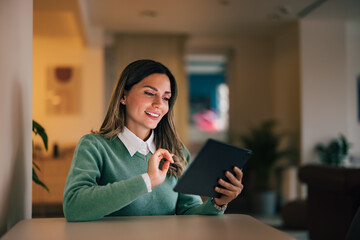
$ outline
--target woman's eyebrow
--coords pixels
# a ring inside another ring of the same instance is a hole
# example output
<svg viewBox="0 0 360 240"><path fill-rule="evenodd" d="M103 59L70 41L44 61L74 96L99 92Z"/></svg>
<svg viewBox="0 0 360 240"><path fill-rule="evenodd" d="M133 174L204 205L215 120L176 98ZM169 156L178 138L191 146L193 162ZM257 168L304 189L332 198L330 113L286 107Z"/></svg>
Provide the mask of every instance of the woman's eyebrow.
<svg viewBox="0 0 360 240"><path fill-rule="evenodd" d="M146 88L150 88L154 90L154 91L158 91L158 89L152 86L148 85L144 86ZM165 94L171 94L171 91L165 91Z"/></svg>

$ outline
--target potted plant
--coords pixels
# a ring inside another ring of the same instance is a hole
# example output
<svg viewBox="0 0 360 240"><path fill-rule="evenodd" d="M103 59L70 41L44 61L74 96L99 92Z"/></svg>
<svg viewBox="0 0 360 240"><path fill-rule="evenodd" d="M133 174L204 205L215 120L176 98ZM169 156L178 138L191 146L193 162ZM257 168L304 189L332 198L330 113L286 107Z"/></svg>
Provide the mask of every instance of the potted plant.
<svg viewBox="0 0 360 240"><path fill-rule="evenodd" d="M34 134L34 138L37 134L38 135L41 137L43 143L46 150L47 152L48 148L48 139L47 134L45 130L40 124L33 120L33 125L32 130ZM49 192L49 190L48 188L39 178L36 171L40 171L40 169L33 159L32 164L33 164L32 171L32 179L34 182L35 183L41 186L46 190ZM33 141L33 147L34 145L34 139Z"/></svg>
<svg viewBox="0 0 360 240"><path fill-rule="evenodd" d="M275 214L276 204L276 192L271 188L270 181L270 177L274 166L277 161L290 153L289 149L283 150L280 149L280 145L286 133L276 133L275 128L278 123L274 120L267 120L260 124L259 126L251 128L247 134L239 137L245 148L252 149L253 154L246 167L247 174L251 175L249 184L252 184L255 193L253 207L256 213L271 215Z"/></svg>
<svg viewBox="0 0 360 240"><path fill-rule="evenodd" d="M339 166L343 165L344 161L348 154L349 149L351 146L344 135L340 134L341 135L337 138L333 138L327 145L322 143L318 143L315 147L315 150L318 154L322 163L327 164L338 166Z"/></svg>

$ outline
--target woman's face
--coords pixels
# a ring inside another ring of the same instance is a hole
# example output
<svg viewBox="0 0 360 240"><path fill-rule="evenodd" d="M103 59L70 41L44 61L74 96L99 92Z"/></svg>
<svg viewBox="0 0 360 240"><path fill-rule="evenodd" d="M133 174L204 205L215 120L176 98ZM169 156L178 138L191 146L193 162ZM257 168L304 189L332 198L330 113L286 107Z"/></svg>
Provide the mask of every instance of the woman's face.
<svg viewBox="0 0 360 240"><path fill-rule="evenodd" d="M125 95L122 99L122 104L125 104L126 111L125 126L140 138L144 140L149 136L150 130L155 128L162 118L169 110L169 100L171 97L171 86L170 81L167 75L155 73L148 76L138 83L133 86Z"/></svg>

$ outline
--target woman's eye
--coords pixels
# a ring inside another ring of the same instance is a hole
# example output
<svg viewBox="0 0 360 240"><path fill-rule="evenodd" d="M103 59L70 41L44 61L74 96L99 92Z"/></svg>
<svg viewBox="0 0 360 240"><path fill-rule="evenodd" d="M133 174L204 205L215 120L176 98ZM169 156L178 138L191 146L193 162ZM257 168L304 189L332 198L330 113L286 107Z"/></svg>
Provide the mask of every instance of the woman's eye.
<svg viewBox="0 0 360 240"><path fill-rule="evenodd" d="M150 96L154 96L154 94L150 92L145 92L145 94Z"/></svg>
<svg viewBox="0 0 360 240"><path fill-rule="evenodd" d="M169 101L171 99L167 97L162 98L166 101Z"/></svg>

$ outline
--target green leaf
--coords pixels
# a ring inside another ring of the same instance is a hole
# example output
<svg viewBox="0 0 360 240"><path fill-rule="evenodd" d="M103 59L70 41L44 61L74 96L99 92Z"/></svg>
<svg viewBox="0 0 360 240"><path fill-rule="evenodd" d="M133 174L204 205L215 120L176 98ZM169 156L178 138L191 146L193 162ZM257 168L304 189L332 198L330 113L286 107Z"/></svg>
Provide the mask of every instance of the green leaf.
<svg viewBox="0 0 360 240"><path fill-rule="evenodd" d="M40 171L40 169L38 165L33 161L34 162L32 162L36 169Z"/></svg>
<svg viewBox="0 0 360 240"><path fill-rule="evenodd" d="M32 178L35 183L41 186L47 191L49 192L49 190L47 186L39 179L37 174L34 168L32 170Z"/></svg>
<svg viewBox="0 0 360 240"><path fill-rule="evenodd" d="M33 121L33 131L35 134L36 135L40 135L40 137L41 137L46 150L48 150L48 139L47 134L44 128L38 123L34 120Z"/></svg>
<svg viewBox="0 0 360 240"><path fill-rule="evenodd" d="M42 139L45 149L48 150L48 138L45 130L39 123L34 120L33 121L33 125L32 129L35 135L40 135L41 139ZM32 179L34 182L35 183L41 186L47 191L49 192L49 190L47 186L40 180L34 168L35 167L36 169L40 171L40 169L38 165L33 161L32 175ZM34 140L33 142L33 148L34 146Z"/></svg>

